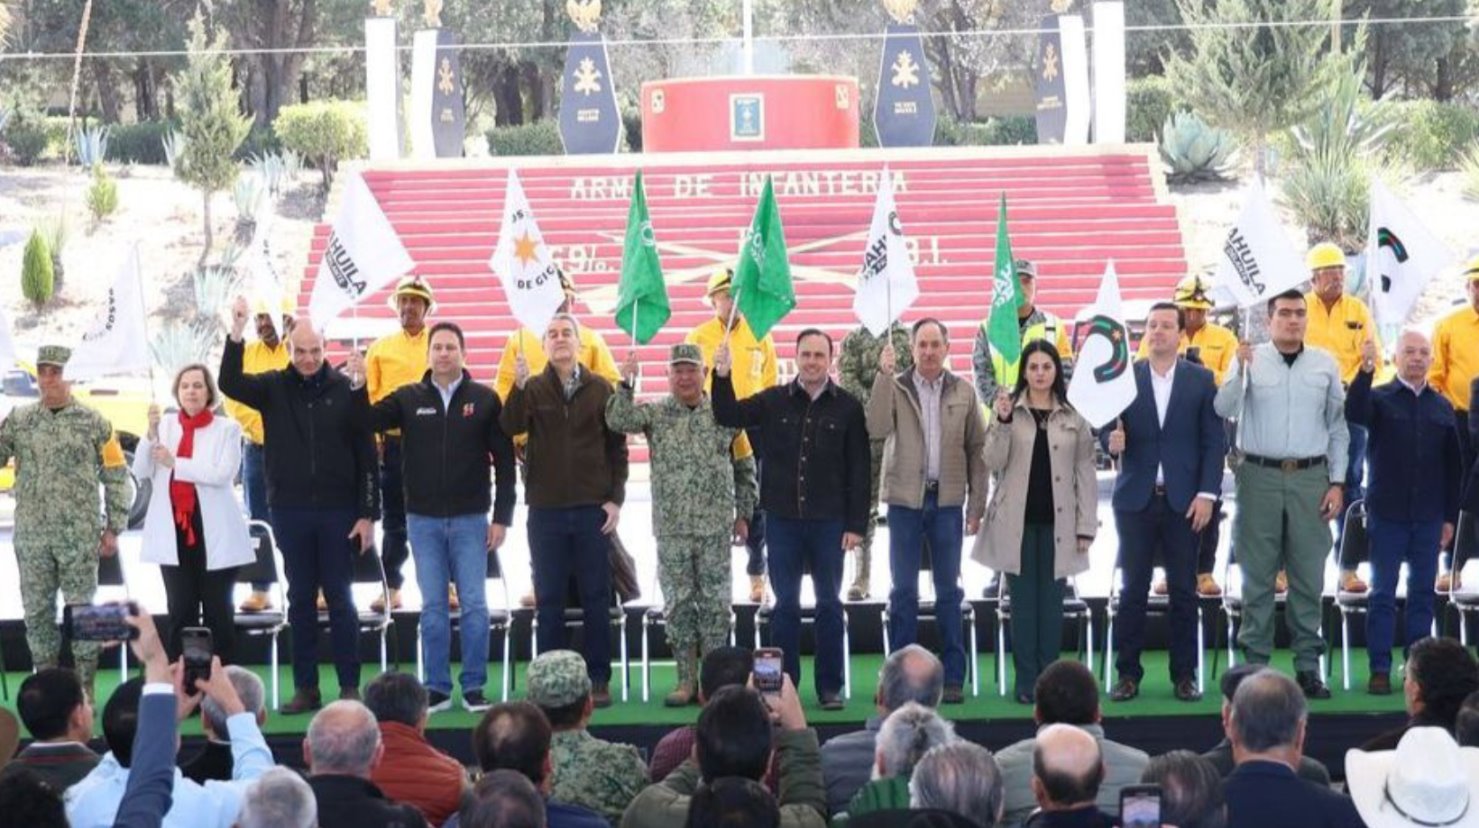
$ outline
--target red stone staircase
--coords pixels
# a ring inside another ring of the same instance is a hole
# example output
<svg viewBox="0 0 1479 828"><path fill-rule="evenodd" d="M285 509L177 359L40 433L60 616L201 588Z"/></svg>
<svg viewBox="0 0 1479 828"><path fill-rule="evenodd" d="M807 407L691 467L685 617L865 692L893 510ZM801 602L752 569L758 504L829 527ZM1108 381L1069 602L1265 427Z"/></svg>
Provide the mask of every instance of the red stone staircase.
<svg viewBox="0 0 1479 828"><path fill-rule="evenodd" d="M674 311L668 326L641 352L645 393L661 391L665 350L713 313L701 302L705 279L716 264L732 264L767 174L772 173L797 286L798 306L774 331L785 370L796 330L818 326L840 337L858 325L851 311L853 273L859 268L878 178L886 164L893 177L900 218L915 249L922 296L904 320L936 315L952 327L952 369L969 374L972 338L989 305L998 198L1005 191L1014 253L1039 264L1038 304L1068 318L1094 299L1107 259L1114 259L1126 299L1165 298L1187 266L1175 207L1169 202L1153 147L1137 146L1071 149L1052 147L974 148L500 159L368 168L364 177L438 298L437 318L457 321L467 332L470 368L476 378L491 381L503 345L515 327L498 280L487 267L499 227L508 165L515 165L545 239L577 285L581 320L603 333L619 361L630 341L612 319L632 177L641 167ZM305 306L330 226L317 226L300 291ZM382 293L360 306L359 319L393 318Z"/></svg>

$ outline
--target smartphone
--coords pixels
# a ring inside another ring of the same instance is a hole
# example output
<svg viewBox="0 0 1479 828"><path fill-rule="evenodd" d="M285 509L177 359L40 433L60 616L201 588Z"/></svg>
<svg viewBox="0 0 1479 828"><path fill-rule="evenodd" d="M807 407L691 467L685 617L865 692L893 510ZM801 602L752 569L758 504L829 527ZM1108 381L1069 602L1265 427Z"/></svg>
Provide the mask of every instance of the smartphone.
<svg viewBox="0 0 1479 828"><path fill-rule="evenodd" d="M195 680L209 681L211 674L213 651L213 637L210 629L202 627L186 627L181 632L182 651L184 666L183 684L187 693L193 694L197 692Z"/></svg>
<svg viewBox="0 0 1479 828"><path fill-rule="evenodd" d="M1122 789L1120 795L1120 811L1122 828L1158 828L1161 824L1161 789L1159 785L1131 785Z"/></svg>
<svg viewBox="0 0 1479 828"><path fill-rule="evenodd" d="M131 602L113 602L97 605L65 605L63 613L64 633L74 641L101 642L115 642L136 640L139 631L124 620L139 613L137 606Z"/></svg>
<svg viewBox="0 0 1479 828"><path fill-rule="evenodd" d="M753 655L753 683L756 690L767 695L780 695L783 685L783 649L774 647L757 648Z"/></svg>

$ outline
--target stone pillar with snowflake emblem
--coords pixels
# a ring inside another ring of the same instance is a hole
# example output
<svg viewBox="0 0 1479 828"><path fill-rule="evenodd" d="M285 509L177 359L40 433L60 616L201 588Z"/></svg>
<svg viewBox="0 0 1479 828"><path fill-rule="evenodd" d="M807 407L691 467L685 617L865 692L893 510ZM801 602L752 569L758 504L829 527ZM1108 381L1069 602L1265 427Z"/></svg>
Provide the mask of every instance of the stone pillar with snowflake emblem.
<svg viewBox="0 0 1479 828"><path fill-rule="evenodd" d="M914 21L914 10L918 0L883 0L890 17L886 30L879 80L876 87L873 121L879 145L885 147L932 146L937 118L932 94L931 71L918 27Z"/></svg>
<svg viewBox="0 0 1479 828"><path fill-rule="evenodd" d="M601 0L568 0L567 10L576 28L570 37L562 76L559 106L559 130L566 154L603 154L616 152L621 138L621 123L604 40L598 29Z"/></svg>
<svg viewBox="0 0 1479 828"><path fill-rule="evenodd" d="M424 0L423 22L427 28L416 31L413 44L411 138L414 157L421 160L463 156L466 116L457 36L442 27L440 17L442 0Z"/></svg>
<svg viewBox="0 0 1479 828"><path fill-rule="evenodd" d="M1088 57L1084 22L1081 15L1067 13L1072 5L1071 0L1053 0L1051 7L1054 14L1043 19L1034 63L1036 103L1036 130L1039 144L1085 145L1088 141L1092 105L1091 101Z"/></svg>

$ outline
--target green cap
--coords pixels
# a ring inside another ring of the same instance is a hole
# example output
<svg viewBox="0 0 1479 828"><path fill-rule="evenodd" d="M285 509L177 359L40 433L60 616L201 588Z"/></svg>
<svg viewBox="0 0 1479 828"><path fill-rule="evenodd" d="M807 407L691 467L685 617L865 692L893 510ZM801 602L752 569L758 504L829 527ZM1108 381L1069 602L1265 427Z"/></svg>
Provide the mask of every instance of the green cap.
<svg viewBox="0 0 1479 828"><path fill-rule="evenodd" d="M569 706L588 697L593 689L584 657L579 653L569 650L556 650L539 654L529 666L527 674L527 700L542 708L553 709Z"/></svg>
<svg viewBox="0 0 1479 828"><path fill-rule="evenodd" d="M702 351L699 345L688 343L680 343L672 346L670 352L669 365L684 363L693 364L702 367L704 363Z"/></svg>
<svg viewBox="0 0 1479 828"><path fill-rule="evenodd" d="M53 365L59 367L64 367L72 354L71 349L63 346L53 345L44 345L39 348L36 365Z"/></svg>

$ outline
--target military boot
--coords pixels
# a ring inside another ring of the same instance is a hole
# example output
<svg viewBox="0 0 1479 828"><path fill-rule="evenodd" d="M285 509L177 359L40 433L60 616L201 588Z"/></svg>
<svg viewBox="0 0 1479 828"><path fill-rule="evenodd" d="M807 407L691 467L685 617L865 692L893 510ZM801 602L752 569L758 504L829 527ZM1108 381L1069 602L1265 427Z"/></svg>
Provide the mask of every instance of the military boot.
<svg viewBox="0 0 1479 828"><path fill-rule="evenodd" d="M664 698L665 707L684 707L690 704L696 696L697 653L695 648L690 647L675 653L678 681L676 688Z"/></svg>
<svg viewBox="0 0 1479 828"><path fill-rule="evenodd" d="M856 549L856 572L854 580L848 590L847 597L848 601L859 601L867 599L870 595L871 587L871 553L870 544L865 544Z"/></svg>

